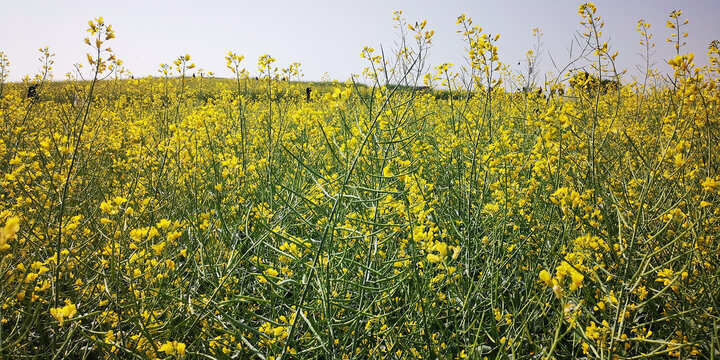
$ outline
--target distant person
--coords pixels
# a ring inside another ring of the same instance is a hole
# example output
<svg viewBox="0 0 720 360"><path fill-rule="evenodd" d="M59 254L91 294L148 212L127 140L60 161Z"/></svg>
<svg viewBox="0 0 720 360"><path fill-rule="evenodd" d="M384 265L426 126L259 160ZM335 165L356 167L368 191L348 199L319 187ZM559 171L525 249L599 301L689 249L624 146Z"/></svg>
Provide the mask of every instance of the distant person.
<svg viewBox="0 0 720 360"><path fill-rule="evenodd" d="M73 104L76 109L79 109L84 106L83 91L82 89L79 89L75 94L75 96Z"/></svg>
<svg viewBox="0 0 720 360"><path fill-rule="evenodd" d="M307 87L306 90L306 102L310 102L310 96L312 89L309 87Z"/></svg>
<svg viewBox="0 0 720 360"><path fill-rule="evenodd" d="M38 86L37 84L33 84L29 86L27 93L27 98L33 100L31 101L35 101L38 99L37 88L38 90Z"/></svg>

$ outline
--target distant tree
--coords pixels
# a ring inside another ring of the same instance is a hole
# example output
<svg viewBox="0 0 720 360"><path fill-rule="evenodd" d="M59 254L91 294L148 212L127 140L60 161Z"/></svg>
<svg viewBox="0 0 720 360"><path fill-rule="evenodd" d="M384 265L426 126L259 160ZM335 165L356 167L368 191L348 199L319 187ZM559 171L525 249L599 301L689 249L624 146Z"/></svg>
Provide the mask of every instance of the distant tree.
<svg viewBox="0 0 720 360"><path fill-rule="evenodd" d="M569 82L572 89L578 92L588 94L593 94L598 91L605 95L608 91L620 89L620 84L619 80L604 79L600 80L598 77L587 72L578 72L572 76Z"/></svg>

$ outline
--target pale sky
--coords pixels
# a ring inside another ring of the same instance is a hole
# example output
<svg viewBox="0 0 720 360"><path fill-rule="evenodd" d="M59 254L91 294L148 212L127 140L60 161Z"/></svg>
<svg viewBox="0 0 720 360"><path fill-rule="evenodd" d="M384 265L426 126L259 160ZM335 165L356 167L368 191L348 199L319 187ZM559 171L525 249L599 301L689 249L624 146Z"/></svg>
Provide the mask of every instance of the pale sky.
<svg viewBox="0 0 720 360"><path fill-rule="evenodd" d="M548 55L564 66L567 62L570 43L581 27L577 6L584 1L535 1L521 0L495 1L384 0L350 1L331 0L313 1L186 1L135 1L28 0L24 1L4 1L0 13L0 49L10 59L10 81L17 81L26 75L34 76L40 69L38 48L48 46L55 55L54 79L61 80L74 69L73 63L86 63L85 54L90 48L84 44L88 20L101 16L116 30L116 38L108 43L135 76L158 75L159 64L170 63L180 55L190 54L199 68L215 72L217 77L231 77L232 73L225 67L225 55L229 50L244 55L243 64L253 76L258 73L257 58L266 53L277 59L276 66L283 67L300 61L307 81L320 80L326 72L330 78L345 81L350 75L361 73L368 62L359 56L364 46L391 49L398 38L393 19L393 11L401 9L408 22L427 20L427 28L436 30L428 62L432 66L447 63L464 64L464 46L456 24L457 16L464 13L487 32L502 35L498 44L500 60L522 70L517 64L533 45L532 29L537 27L543 30L542 73L554 70ZM720 0L669 1L665 0L609 0L595 2L605 23L604 39L620 54L617 59L619 68L634 71L635 65L642 62L640 36L636 29L637 20L642 18L650 23L656 48L654 59L662 72L670 68L663 62L674 55L673 46L665 41L672 31L664 26L672 9L680 9L690 22L682 31L690 32L684 52L696 53L696 65L707 64L707 46L713 39L720 39Z"/></svg>

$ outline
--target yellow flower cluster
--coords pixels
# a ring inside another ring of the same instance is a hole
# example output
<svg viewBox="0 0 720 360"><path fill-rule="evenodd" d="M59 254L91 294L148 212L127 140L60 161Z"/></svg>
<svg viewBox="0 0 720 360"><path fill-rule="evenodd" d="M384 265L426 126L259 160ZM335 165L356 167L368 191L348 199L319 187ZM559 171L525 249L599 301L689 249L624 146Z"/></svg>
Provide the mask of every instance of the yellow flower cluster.
<svg viewBox="0 0 720 360"><path fill-rule="evenodd" d="M5 251L10 249L9 242L15 239L20 228L19 223L20 221L18 217L14 216L6 219L5 224L0 230L0 252Z"/></svg>
<svg viewBox="0 0 720 360"><path fill-rule="evenodd" d="M58 322L60 326L63 326L64 321L74 318L77 313L77 309L75 305L70 302L70 300L66 300L66 305L60 308L51 308L50 313Z"/></svg>
<svg viewBox="0 0 720 360"><path fill-rule="evenodd" d="M184 358L186 354L186 346L184 343L175 341L168 341L159 347L159 351L164 353L169 356L174 356Z"/></svg>
<svg viewBox="0 0 720 360"><path fill-rule="evenodd" d="M301 65L261 56L255 76L241 66L244 56L229 51L225 59L233 79L213 78L194 65L189 54L162 65L160 78L46 82L38 100L25 99L25 84L3 83L0 89L0 187L0 301L2 308L2 355L20 358L52 353L73 358L98 353L109 357L170 358L474 358L519 356L550 358L640 358L644 356L703 357L712 349L702 345L715 327L717 305L711 297L718 281L720 217L720 159L715 151L720 139L720 63L712 50L710 65L700 67L679 41L670 80L649 68L646 81L620 82L596 6L586 3L579 8L589 64L541 84L531 72L520 75L500 61L501 38L480 28L465 14L456 20L467 49L467 65L444 64L417 71L434 34L426 21L408 22L396 13L397 28L408 47L382 55L368 46L361 53L369 64L362 75L347 83L300 83ZM119 66L106 44L115 34L101 17L90 23L93 71L99 73ZM652 42L649 23L638 23L644 45ZM680 11L670 18L677 37L683 37ZM540 48L526 52L528 64L539 61ZM68 94L88 94L78 107ZM51 52L43 51L49 72Z"/></svg>

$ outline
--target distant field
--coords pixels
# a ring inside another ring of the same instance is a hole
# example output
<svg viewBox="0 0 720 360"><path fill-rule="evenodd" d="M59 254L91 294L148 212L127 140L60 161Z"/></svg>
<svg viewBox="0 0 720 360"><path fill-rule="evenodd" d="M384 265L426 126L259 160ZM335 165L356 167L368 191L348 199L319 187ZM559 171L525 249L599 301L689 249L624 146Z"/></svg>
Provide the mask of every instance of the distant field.
<svg viewBox="0 0 720 360"><path fill-rule="evenodd" d="M458 78L447 65L418 72L418 60L428 43L420 41L393 62L384 62L368 47L364 84L284 81L270 58L261 58L258 80L239 70L240 58L228 55L228 66L238 74L232 80L190 76L191 56L180 57L164 77L100 79L118 65L101 44L88 66L96 72L86 81L0 83L0 358L85 358L312 359L423 358L436 359L716 358L719 352L720 260L720 107L718 50L710 48L710 67L697 68L680 46L669 77L646 68L647 78L621 85L612 66L614 58L596 34L601 27L593 6L579 9L589 35L591 65L538 85L530 74L518 75L499 64L494 40L462 16L458 21L468 44L469 74ZM101 19L91 22L90 40L113 41ZM30 83L39 84L35 98L27 97ZM432 35L417 26L412 28L428 41ZM670 18L680 36L680 16ZM422 89L425 72L431 87Z"/></svg>

